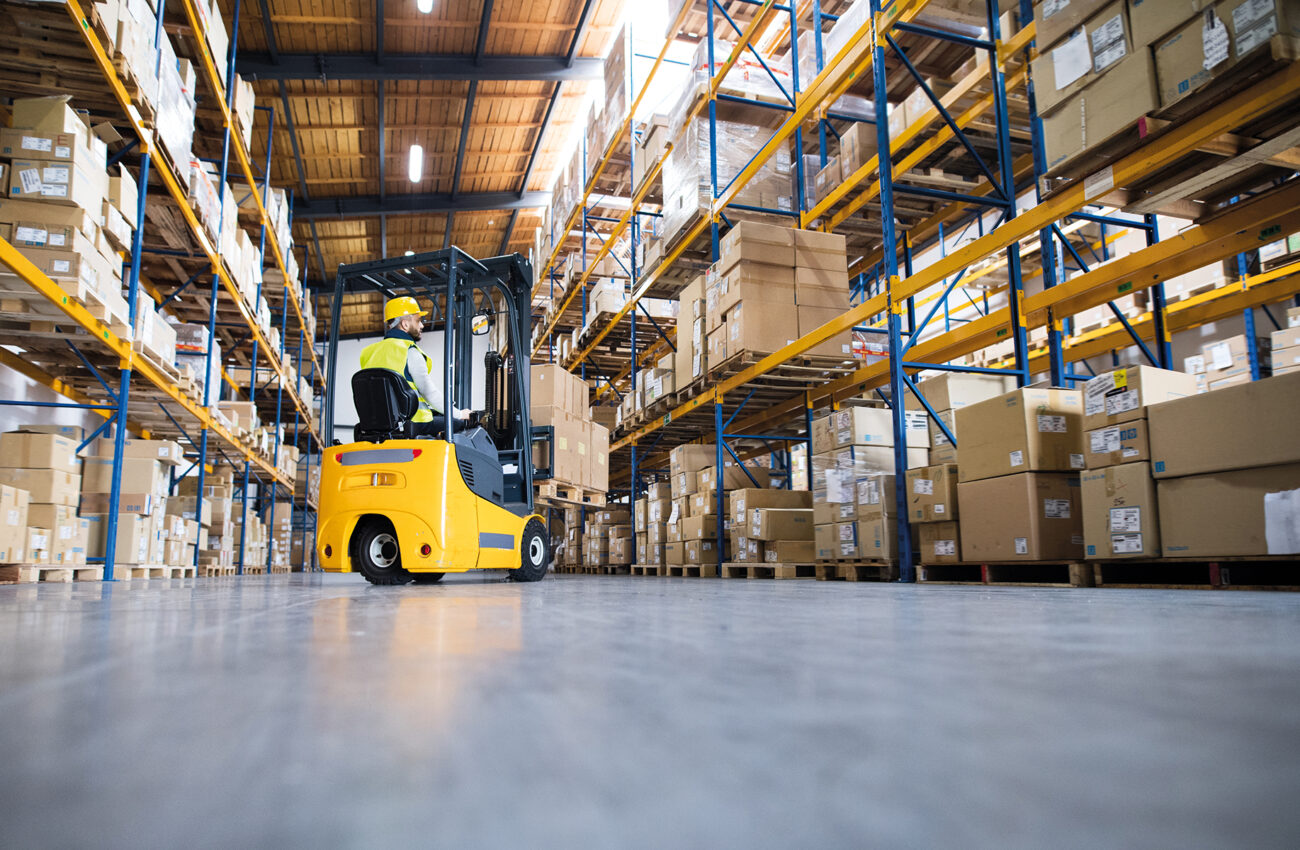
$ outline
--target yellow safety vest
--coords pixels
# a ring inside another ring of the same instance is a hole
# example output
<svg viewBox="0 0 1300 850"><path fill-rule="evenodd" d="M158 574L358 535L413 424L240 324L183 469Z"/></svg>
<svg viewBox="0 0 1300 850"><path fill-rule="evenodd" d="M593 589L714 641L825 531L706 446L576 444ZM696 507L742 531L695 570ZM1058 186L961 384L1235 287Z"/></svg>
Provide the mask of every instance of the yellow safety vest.
<svg viewBox="0 0 1300 850"><path fill-rule="evenodd" d="M419 391L407 367L408 350L413 346L424 357L428 370L432 374L432 359L420 349L412 338L386 337L364 348L360 356L360 365L361 369L376 368L383 368L400 374L418 395ZM420 410L411 418L415 422L428 422L433 420L431 405L423 396L419 396Z"/></svg>

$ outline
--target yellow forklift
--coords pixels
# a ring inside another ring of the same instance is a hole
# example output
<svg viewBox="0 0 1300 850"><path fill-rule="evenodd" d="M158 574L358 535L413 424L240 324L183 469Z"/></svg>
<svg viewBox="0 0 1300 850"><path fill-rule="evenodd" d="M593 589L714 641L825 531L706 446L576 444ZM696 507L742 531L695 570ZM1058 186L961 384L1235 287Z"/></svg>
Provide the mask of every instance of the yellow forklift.
<svg viewBox="0 0 1300 850"><path fill-rule="evenodd" d="M549 528L533 506L532 428L529 417L529 373L528 334L533 276L529 262L517 254L479 260L455 248L339 267L331 310L323 439L335 444L325 450L322 464L316 545L320 565L328 572L358 572L375 585L438 582L445 574L490 569L505 569L515 581L537 581L545 577L550 561ZM418 396L402 375L387 369L361 369L350 381L358 417L351 444L334 441L333 411L341 313L346 292L376 291L389 299L408 295L432 308L432 330L443 330L442 380L444 407L471 410L476 371L483 375L484 406L466 421L435 415L431 435L416 437L412 420L419 408ZM474 340L486 336L487 352L476 362Z"/></svg>

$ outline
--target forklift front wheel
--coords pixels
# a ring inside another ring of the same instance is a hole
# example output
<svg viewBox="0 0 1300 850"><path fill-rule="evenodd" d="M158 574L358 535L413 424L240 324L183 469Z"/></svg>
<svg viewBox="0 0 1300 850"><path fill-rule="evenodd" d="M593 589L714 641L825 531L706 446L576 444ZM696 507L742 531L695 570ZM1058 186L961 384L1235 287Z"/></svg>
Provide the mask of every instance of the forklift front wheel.
<svg viewBox="0 0 1300 850"><path fill-rule="evenodd" d="M548 539L546 528L539 519L533 518L527 522L520 541L521 567L510 571L510 576L514 581L529 582L540 581L546 574L549 562Z"/></svg>
<svg viewBox="0 0 1300 850"><path fill-rule="evenodd" d="M392 524L386 519L375 518L368 521L354 534L353 563L368 581L377 585L402 585L412 581L412 575L401 566L400 548Z"/></svg>

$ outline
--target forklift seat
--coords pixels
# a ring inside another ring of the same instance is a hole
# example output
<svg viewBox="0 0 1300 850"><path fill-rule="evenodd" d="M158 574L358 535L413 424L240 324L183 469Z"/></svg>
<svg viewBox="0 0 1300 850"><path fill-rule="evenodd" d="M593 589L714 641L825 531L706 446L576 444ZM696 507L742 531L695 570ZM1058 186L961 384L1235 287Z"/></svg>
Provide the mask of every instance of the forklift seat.
<svg viewBox="0 0 1300 850"><path fill-rule="evenodd" d="M419 396L401 376L392 370L381 368L371 368L358 371L352 377L352 390L359 423L354 428L354 441L380 442L391 439L408 439L414 437L411 419L419 409Z"/></svg>

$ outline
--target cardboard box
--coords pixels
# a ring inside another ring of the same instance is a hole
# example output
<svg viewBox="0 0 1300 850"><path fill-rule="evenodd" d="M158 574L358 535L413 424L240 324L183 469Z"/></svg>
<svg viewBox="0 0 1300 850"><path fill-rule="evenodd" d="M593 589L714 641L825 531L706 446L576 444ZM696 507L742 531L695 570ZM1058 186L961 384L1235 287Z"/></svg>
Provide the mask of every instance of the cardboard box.
<svg viewBox="0 0 1300 850"><path fill-rule="evenodd" d="M882 517L869 520L859 520L855 525L857 536L857 557L864 559L893 560L897 558L897 546L898 530L896 518L888 517ZM841 553L848 551L847 543L841 541Z"/></svg>
<svg viewBox="0 0 1300 850"><path fill-rule="evenodd" d="M1265 49L1272 35L1300 37L1300 9L1287 0L1227 0L1199 11L1195 17L1154 44L1153 49L1159 82L1161 106L1167 107L1198 91L1232 70L1257 49ZM1207 26L1226 29L1225 35L1209 42L1205 33ZM1207 45L1212 43L1218 48L1207 51Z"/></svg>
<svg viewBox="0 0 1300 850"><path fill-rule="evenodd" d="M873 519L879 517L893 517L897 515L898 507L895 476L891 474L879 474L866 477L857 483L856 490L857 515L859 519Z"/></svg>
<svg viewBox="0 0 1300 850"><path fill-rule="evenodd" d="M119 514L127 514L150 515L158 511L161 501L156 494L124 491L119 494L118 507ZM79 513L83 516L107 515L111 507L110 493L82 493L79 502ZM185 496L167 500L168 504L178 501L184 501Z"/></svg>
<svg viewBox="0 0 1300 850"><path fill-rule="evenodd" d="M748 536L760 540L813 540L813 511L804 509L776 508L751 508L748 532Z"/></svg>
<svg viewBox="0 0 1300 850"><path fill-rule="evenodd" d="M816 545L814 540L779 540L763 542L764 561L768 563L789 564L810 564L816 559Z"/></svg>
<svg viewBox="0 0 1300 850"><path fill-rule="evenodd" d="M684 563L690 565L712 565L718 563L716 545L716 541L712 539L687 540L682 544L684 552Z"/></svg>
<svg viewBox="0 0 1300 850"><path fill-rule="evenodd" d="M1154 64L1149 51L1140 50L1126 57L1069 101L1042 120L1046 164L1049 169L1056 168L1099 146L1119 133L1131 128L1160 105L1157 88Z"/></svg>
<svg viewBox="0 0 1300 850"><path fill-rule="evenodd" d="M1129 15L1131 34L1135 46L1151 46L1190 19L1209 4L1204 0L1129 0Z"/></svg>
<svg viewBox="0 0 1300 850"><path fill-rule="evenodd" d="M730 515L734 523L738 525L745 523L753 509L764 508L812 509L812 493L805 491L797 491L769 489L744 488L735 490L730 494Z"/></svg>
<svg viewBox="0 0 1300 850"><path fill-rule="evenodd" d="M679 521L683 541L706 539L715 539L717 532L717 514L708 516L686 517Z"/></svg>
<svg viewBox="0 0 1300 850"><path fill-rule="evenodd" d="M27 528L29 524L29 494L24 490L5 485L0 485L0 563L22 563L26 552L27 540Z"/></svg>
<svg viewBox="0 0 1300 850"><path fill-rule="evenodd" d="M907 471L906 489L909 521L921 523L941 522L959 519L957 495L958 467L954 464L942 464Z"/></svg>
<svg viewBox="0 0 1300 850"><path fill-rule="evenodd" d="M685 562L685 543L678 541L665 543L663 548L664 554L664 563L668 565L683 565Z"/></svg>
<svg viewBox="0 0 1300 850"><path fill-rule="evenodd" d="M1036 40L1040 54L1044 53L1062 39L1084 25L1087 20L1107 6L1107 0L1073 0L1073 2L1058 2L1058 0L1049 0L1034 4L1034 19L1036 26ZM1034 74L1037 80L1037 69Z"/></svg>
<svg viewBox="0 0 1300 850"><path fill-rule="evenodd" d="M742 488L765 488L770 486L770 469L756 466L741 466L733 463L728 455L723 474L723 491L730 491ZM697 471L697 491L717 492L717 467L711 466Z"/></svg>
<svg viewBox="0 0 1300 850"><path fill-rule="evenodd" d="M124 440L122 457L133 459L151 459L168 466L177 466L184 461L183 449L179 443L167 440L148 440L128 438ZM92 446L91 455L100 458L110 458L114 456L115 444L112 437L100 437Z"/></svg>
<svg viewBox="0 0 1300 850"><path fill-rule="evenodd" d="M61 161L33 159L13 159L9 171L8 197L16 199L31 199L53 204L74 206L99 217L108 190L108 179L101 156L98 162L92 162L94 155L87 149L79 145L74 145L71 158Z"/></svg>
<svg viewBox="0 0 1300 850"><path fill-rule="evenodd" d="M1148 411L1152 466L1155 478L1167 478L1254 467L1272 466L1300 462L1300 431L1296 424L1296 413L1300 408L1300 373L1292 373L1172 401L1151 407Z"/></svg>
<svg viewBox="0 0 1300 850"><path fill-rule="evenodd" d="M690 505L688 516L706 516L718 514L717 495L715 490L698 491L690 497Z"/></svg>
<svg viewBox="0 0 1300 850"><path fill-rule="evenodd" d="M791 343L799 336L797 312L790 309L773 309L773 305L763 302L751 303L739 302L726 313L725 357L743 352L758 353L771 353ZM710 351L710 364L714 363Z"/></svg>
<svg viewBox="0 0 1300 850"><path fill-rule="evenodd" d="M1280 465L1166 479L1157 482L1162 550L1165 557L1220 557L1300 554L1300 463Z"/></svg>
<svg viewBox="0 0 1300 850"><path fill-rule="evenodd" d="M927 422L930 436L930 459L932 464L949 463L956 463L958 459L957 446L951 442L933 418L927 418ZM955 417L952 410L939 410L935 412L938 418L953 436L957 437L956 430Z"/></svg>
<svg viewBox="0 0 1300 850"><path fill-rule="evenodd" d="M1085 461L1087 469L1099 469L1112 466L1150 460L1149 428L1146 419L1139 419L1119 425L1112 425L1087 432L1085 436Z"/></svg>
<svg viewBox="0 0 1300 850"><path fill-rule="evenodd" d="M819 524L814 526L814 549L815 557L819 560L833 560L839 558L839 545L837 524Z"/></svg>
<svg viewBox="0 0 1300 850"><path fill-rule="evenodd" d="M29 526L27 530L27 537L25 542L26 560L33 564L50 564L50 556L51 537L49 529Z"/></svg>
<svg viewBox="0 0 1300 850"><path fill-rule="evenodd" d="M1083 414L1082 395L1078 390L1022 388L997 398L986 400L954 411L960 435L961 462L959 466L960 481L965 482L1029 471L1079 470L1085 467L1082 424Z"/></svg>
<svg viewBox="0 0 1300 850"><path fill-rule="evenodd" d="M1084 526L1085 556L1090 559L1157 557L1161 554L1155 482L1148 462L1137 462L1088 471L1081 475L1081 491Z"/></svg>
<svg viewBox="0 0 1300 850"><path fill-rule="evenodd" d="M1040 47L1039 54L1031 63L1039 110L1047 115L1108 72L1124 58L1134 52L1129 30L1124 0L1118 0L1097 11L1080 28L1074 29L1055 46L1047 49Z"/></svg>
<svg viewBox="0 0 1300 850"><path fill-rule="evenodd" d="M120 493L151 493L159 497L166 496L170 483L166 468L162 463L151 458L130 457L121 459ZM111 493L114 458L93 457L85 459L81 487L82 493Z"/></svg>
<svg viewBox="0 0 1300 850"><path fill-rule="evenodd" d="M826 324L843 315L845 308L830 306L815 306L800 303L795 309L797 314L796 333L797 337L804 337ZM853 336L851 330L844 330L833 335L802 352L806 356L828 357L846 360L853 358ZM811 297L816 295L816 291L807 289L803 291Z"/></svg>
<svg viewBox="0 0 1300 850"><path fill-rule="evenodd" d="M0 433L0 455L6 464L21 468L57 470L76 474L81 472L81 461L77 456L78 441L55 434L15 432Z"/></svg>
<svg viewBox="0 0 1300 850"><path fill-rule="evenodd" d="M70 505L76 505L80 491L81 476L61 470L0 467L0 484L27 491L31 502Z"/></svg>
<svg viewBox="0 0 1300 850"><path fill-rule="evenodd" d="M952 410L1004 395L1017 389L1015 379L1010 376L963 373L947 373L920 382L917 387L935 411ZM905 406L906 410L923 411L924 407L911 392L905 394Z"/></svg>
<svg viewBox="0 0 1300 850"><path fill-rule="evenodd" d="M1197 394L1195 377L1181 372L1144 366L1131 366L1100 374L1086 382L1083 389L1084 405L1084 429L1091 430L1144 418L1147 406Z"/></svg>
<svg viewBox="0 0 1300 850"><path fill-rule="evenodd" d="M717 314L725 313L740 303L762 303L789 309L795 305L794 270L787 266L774 266L752 263L744 263L734 267L725 274L720 276L713 311Z"/></svg>
<svg viewBox="0 0 1300 850"><path fill-rule="evenodd" d="M835 412L814 422L812 434L813 450L818 453L851 446L879 446L892 447L894 443L892 411L886 408L848 407ZM924 412L919 416L907 416L906 437L908 448L929 448L929 434Z"/></svg>
<svg viewBox="0 0 1300 850"><path fill-rule="evenodd" d="M925 523L919 529L921 548L921 564L943 564L960 562L960 547L959 524L955 521Z"/></svg>
<svg viewBox="0 0 1300 850"><path fill-rule="evenodd" d="M1068 560L1082 557L1084 550L1079 475L1067 472L1029 472L959 483L958 498L962 505L961 532L961 555L964 561L1043 560Z"/></svg>
<svg viewBox="0 0 1300 850"><path fill-rule="evenodd" d="M739 262L768 264L794 267L794 231L790 228L751 221L741 221L720 240L719 273L725 273Z"/></svg>
<svg viewBox="0 0 1300 850"><path fill-rule="evenodd" d="M847 278L846 236L815 230L798 229L794 231L794 265L801 268L822 270Z"/></svg>

